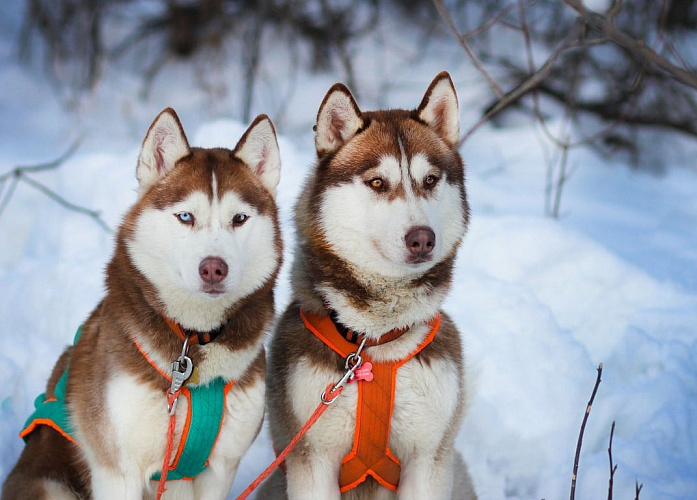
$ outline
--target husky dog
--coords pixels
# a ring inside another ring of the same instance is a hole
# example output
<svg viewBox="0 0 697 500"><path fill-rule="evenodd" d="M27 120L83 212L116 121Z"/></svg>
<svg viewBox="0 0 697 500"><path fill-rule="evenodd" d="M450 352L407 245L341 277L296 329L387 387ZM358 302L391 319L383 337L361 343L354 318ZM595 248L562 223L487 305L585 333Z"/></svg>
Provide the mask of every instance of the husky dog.
<svg viewBox="0 0 697 500"><path fill-rule="evenodd" d="M174 423L164 499L226 499L241 459L261 428L264 409L266 360L263 341L274 315L273 287L281 264L282 248L275 197L280 171L280 159L274 127L266 115L258 116L232 150L190 147L175 111L166 108L153 122L144 140L137 165L138 201L126 214L117 234L114 255L106 269L106 295L78 332L76 343L61 356L49 381L45 396L37 400L37 413L27 422L25 449L3 487L3 499L137 499L154 497L167 449L170 422ZM175 389L187 379L180 392Z"/></svg>
<svg viewBox="0 0 697 500"><path fill-rule="evenodd" d="M425 499L476 498L464 463L453 446L465 409L464 368L461 341L455 325L440 308L451 284L457 250L468 226L469 212L464 185L464 166L457 149L459 138L458 100L450 76L444 71L434 79L417 109L410 111L399 109L362 112L344 84L334 84L322 102L317 116L315 144L319 160L306 182L296 206L297 245L292 271L292 301L278 322L270 346L267 382L267 416L276 452L284 449L322 400L332 403L285 461L285 465L262 486L259 499ZM324 389L344 377L348 381L339 397Z"/></svg>

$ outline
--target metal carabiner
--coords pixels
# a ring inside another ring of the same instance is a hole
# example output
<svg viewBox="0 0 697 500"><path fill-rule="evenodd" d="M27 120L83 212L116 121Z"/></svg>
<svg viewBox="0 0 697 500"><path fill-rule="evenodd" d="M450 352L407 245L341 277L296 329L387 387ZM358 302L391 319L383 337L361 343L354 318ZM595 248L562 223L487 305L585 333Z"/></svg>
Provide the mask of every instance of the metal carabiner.
<svg viewBox="0 0 697 500"><path fill-rule="evenodd" d="M367 339L364 337L356 352L350 353L345 359L345 372L341 379L330 389L330 394L334 392L338 389L344 386L355 377L355 371L363 364L363 358L359 355L364 346ZM326 389L321 395L322 402L326 405L332 404L337 398L337 396L330 400L326 400Z"/></svg>

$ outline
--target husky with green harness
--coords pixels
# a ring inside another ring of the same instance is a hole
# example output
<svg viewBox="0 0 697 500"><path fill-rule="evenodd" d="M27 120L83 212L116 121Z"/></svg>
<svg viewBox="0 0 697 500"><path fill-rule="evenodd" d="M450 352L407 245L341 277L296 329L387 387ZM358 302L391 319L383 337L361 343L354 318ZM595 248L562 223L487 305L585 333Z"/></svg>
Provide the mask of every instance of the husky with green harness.
<svg viewBox="0 0 697 500"><path fill-rule="evenodd" d="M166 479L171 480L191 480L203 471L208 465L208 458L214 446L221 428L224 406L225 396L234 384L234 380L225 384L222 378L217 378L205 386L191 385L182 389L182 395L188 402L186 409L185 424L177 453L168 469ZM75 445L80 446L67 413L65 403L65 393L69 370L69 366L62 373L50 398L44 392L35 399L35 411L28 419L20 436L27 441L29 435L42 425L49 426ZM158 472L151 477L155 481L160 481L162 474ZM80 338L81 327L75 337L75 343Z"/></svg>
<svg viewBox="0 0 697 500"><path fill-rule="evenodd" d="M267 116L261 115L247 128L234 149L190 147L176 113L168 108L156 118L147 133L137 162L138 194L116 234L114 254L106 269L106 294L78 331L74 343L60 356L44 393L35 401L35 409L21 432L26 446L2 487L3 500L57 500L227 499L241 459L262 427L265 392L265 336L274 317L273 287L281 264L282 248L275 194L280 172L280 158L274 128Z"/></svg>

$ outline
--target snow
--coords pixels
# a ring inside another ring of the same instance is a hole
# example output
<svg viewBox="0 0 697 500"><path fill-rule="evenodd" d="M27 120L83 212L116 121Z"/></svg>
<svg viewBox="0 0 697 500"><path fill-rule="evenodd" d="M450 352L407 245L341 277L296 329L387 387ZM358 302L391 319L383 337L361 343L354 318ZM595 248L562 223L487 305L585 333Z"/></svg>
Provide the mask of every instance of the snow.
<svg viewBox="0 0 697 500"><path fill-rule="evenodd" d="M559 221L544 216L544 196L550 148L533 125L520 122L505 128L482 127L461 149L468 167L468 191L472 207L472 222L459 257L453 288L445 306L463 332L468 363L469 413L457 439L481 499L556 499L568 497L577 436L599 363L603 363L602 381L585 431L576 498L606 498L609 475L608 446L611 424L616 421L613 447L615 498L633 498L635 480L643 484L641 499L694 499L697 486L697 174L694 167L695 145L667 135L656 138L652 154L670 165L661 176L632 171L619 159L604 159L585 149L571 152L572 175L565 188ZM141 140L150 122L165 105L178 109L192 146L233 146L246 127L202 90L180 64L158 78L147 100L139 98L139 81L125 73L114 73L78 106L66 109L39 73L18 65L12 57L10 29L0 40L0 175L19 165L32 165L56 159L79 137L82 145L59 169L31 175L72 203L98 210L112 228L136 197L135 165ZM67 210L21 181L0 219L0 378L6 382L0 388L0 481L8 474L23 446L17 435L61 350L73 339L74 332L103 294L103 270L112 250L112 237L89 217ZM324 93L341 75L317 76L299 73L289 103L262 92L253 109L268 113L279 128L283 167L278 196L282 216L286 256L276 295L280 312L289 299L288 269L292 259L293 233L290 223L292 205L314 155L311 126ZM360 52L359 60L372 69L363 76L359 101L366 110L374 106L417 106L429 82L441 68L451 70L460 95L464 130L476 121L479 104L487 101L486 90L457 56L437 44L422 64L398 64L384 54L398 50L386 43L372 53ZM230 498L240 493L274 457L265 428L241 464ZM265 68L264 85L283 77ZM283 81L282 95L293 85ZM284 110L278 122L273 113Z"/></svg>

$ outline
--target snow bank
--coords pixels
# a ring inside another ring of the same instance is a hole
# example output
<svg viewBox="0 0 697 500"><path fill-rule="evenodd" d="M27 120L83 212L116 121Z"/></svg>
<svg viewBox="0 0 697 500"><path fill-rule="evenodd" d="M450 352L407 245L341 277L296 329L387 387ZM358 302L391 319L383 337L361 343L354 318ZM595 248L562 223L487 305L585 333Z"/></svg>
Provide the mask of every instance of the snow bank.
<svg viewBox="0 0 697 500"><path fill-rule="evenodd" d="M546 160L535 131L524 127L496 130L485 126L464 146L473 216L446 308L463 332L469 364L470 412L456 442L468 462L481 499L557 499L567 497L578 430L600 361L604 363L603 380L587 426L580 466L577 498L606 498L609 473L607 450L611 421L617 421L613 450L616 498L633 498L635 478L644 484L641 499L694 498L697 485L697 177L692 169L674 169L663 178L634 174L619 164L609 168L589 153L574 152L571 159L574 174L565 191L560 222L543 217ZM91 218L66 210L22 182L0 218L0 328L0 442L5 452L0 459L0 481L8 474L23 446L17 435L58 356L103 293L103 270L112 250L112 239ZM196 110L201 96L161 79L163 95L141 105L134 97L136 83L124 81L99 89L75 116L56 104L48 87L14 65L0 65L0 174L19 164L31 164L56 158L80 135L86 136L81 148L57 170L33 175L70 201L99 211L113 228L136 196L135 165L141 138L166 98L180 113L192 145L232 147L247 126L230 120L212 120ZM292 136L280 136L283 166L279 195L286 252L277 298L280 311L289 299L288 272L293 250L292 205L314 155L309 126ZM432 75L395 72L388 84L396 106L415 106L441 63L431 59ZM273 458L268 436L264 430L242 463L230 498L241 492ZM288 121L296 125L311 122L328 84L313 82L287 105ZM455 77L463 105L463 125L475 115L480 94ZM385 99L376 89L368 98ZM301 83L313 80L301 74Z"/></svg>

